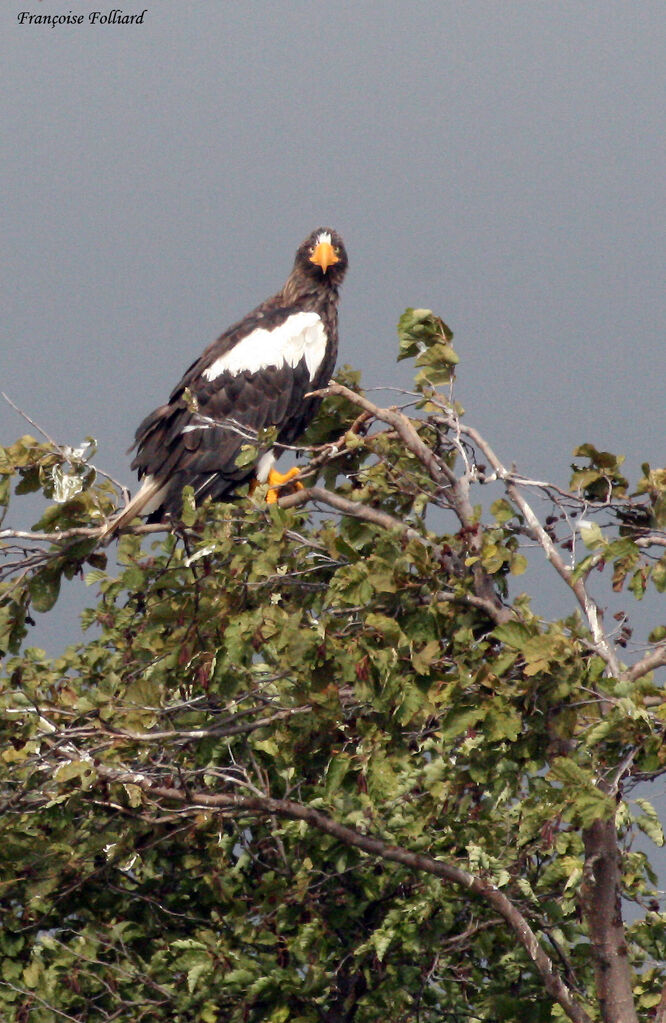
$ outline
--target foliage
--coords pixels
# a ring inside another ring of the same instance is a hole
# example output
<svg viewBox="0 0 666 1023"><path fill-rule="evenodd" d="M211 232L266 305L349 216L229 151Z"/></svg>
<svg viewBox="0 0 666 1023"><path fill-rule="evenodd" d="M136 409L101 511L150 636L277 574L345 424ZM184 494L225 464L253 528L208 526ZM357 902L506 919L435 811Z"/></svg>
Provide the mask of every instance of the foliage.
<svg viewBox="0 0 666 1023"><path fill-rule="evenodd" d="M598 868L606 855L598 835L610 835L623 895L642 907L634 925L619 925L628 955L636 1011L655 1019L665 979L666 925L648 859L631 846L637 828L660 846L665 839L656 812L634 785L666 773L663 739L666 703L652 672L666 662L665 625L656 621L649 649L627 666L620 659L631 633L624 617L611 636L587 588L591 571L640 599L664 590L666 472L646 467L632 495L618 458L587 444L577 450L571 493L524 479L505 468L482 437L465 424L450 391L456 359L447 325L426 310L407 310L400 322L400 355L417 359L416 391L400 409L372 405L349 370L334 387L310 433L306 488L267 506L261 493L197 510L189 503L177 528L136 527L118 540L118 568L109 571L98 530L116 503L114 487L82 455L25 437L0 453L0 501L38 489L53 501L31 533L7 528L0 535L6 557L0 592L0 644L6 654L0 691L2 835L0 873L3 918L0 1003L7 1021L109 1020L302 1023L621 1019L614 1013L628 956L613 964L610 989L598 977ZM61 580L81 572L99 599L82 617L88 637L53 659L24 643L32 612L47 613L59 597ZM545 622L516 587L535 541L572 596L570 613L561 621ZM531 507L531 494L548 499L550 513L541 522Z"/></svg>

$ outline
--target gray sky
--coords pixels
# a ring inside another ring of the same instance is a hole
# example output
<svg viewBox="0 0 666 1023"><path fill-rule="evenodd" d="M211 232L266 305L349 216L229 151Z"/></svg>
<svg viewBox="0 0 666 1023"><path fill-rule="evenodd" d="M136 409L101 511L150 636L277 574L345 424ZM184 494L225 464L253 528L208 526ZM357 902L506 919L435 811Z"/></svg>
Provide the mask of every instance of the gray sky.
<svg viewBox="0 0 666 1023"><path fill-rule="evenodd" d="M131 482L125 451L138 420L161 400L205 344L284 281L297 243L316 225L330 223L343 233L352 261L342 300L342 358L363 368L365 384L408 382L408 370L395 366L395 322L406 304L431 306L451 324L462 359L457 392L471 419L524 471L566 479L572 447L586 441L662 465L666 454L663 429L664 193L666 22L662 3L337 2L144 0L117 5L128 13L147 8L143 26L19 26L16 12L61 13L107 9L96 0L4 0L0 14L0 51L4 76L2 171L6 299L0 369L1 386L61 440L73 443L90 432L99 439L103 467ZM2 436L23 430L11 412L1 409Z"/></svg>
<svg viewBox="0 0 666 1023"><path fill-rule="evenodd" d="M502 457L526 473L566 484L572 448L583 441L626 454L633 479L641 461L664 465L664 191L666 27L663 2L549 2L285 0L131 0L105 5L99 0L4 0L0 14L0 63L2 82L3 303L0 387L61 442L76 445L89 433L99 440L98 465L130 485L134 484L125 453L139 420L164 399L191 360L223 329L282 284L301 238L319 224L335 226L344 236L351 263L341 302L341 359L362 368L365 386L409 384L408 369L395 365L395 323L406 305L430 306L451 325L460 356L457 396ZM116 6L129 14L147 8L143 25L19 26L17 14L107 13ZM8 443L27 429L10 409L0 404L0 436ZM653 624L659 612L654 596L646 613ZM71 592L72 606L91 595Z"/></svg>

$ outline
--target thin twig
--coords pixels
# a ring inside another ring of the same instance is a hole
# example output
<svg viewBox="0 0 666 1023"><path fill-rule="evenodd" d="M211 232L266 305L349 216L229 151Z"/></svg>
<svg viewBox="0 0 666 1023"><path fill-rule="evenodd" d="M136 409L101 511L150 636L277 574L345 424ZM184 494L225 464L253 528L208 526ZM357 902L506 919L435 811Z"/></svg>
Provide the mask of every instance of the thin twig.
<svg viewBox="0 0 666 1023"><path fill-rule="evenodd" d="M32 426L55 448L66 458L66 453L62 446L57 443L49 434L32 419L19 407L4 392L0 392L3 399L23 418Z"/></svg>

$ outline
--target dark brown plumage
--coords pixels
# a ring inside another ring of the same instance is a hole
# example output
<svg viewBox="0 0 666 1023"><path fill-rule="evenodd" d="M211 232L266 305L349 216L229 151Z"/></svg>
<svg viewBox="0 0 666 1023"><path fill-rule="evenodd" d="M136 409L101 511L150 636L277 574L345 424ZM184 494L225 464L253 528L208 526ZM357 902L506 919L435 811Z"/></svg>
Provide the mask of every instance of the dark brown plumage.
<svg viewBox="0 0 666 1023"><path fill-rule="evenodd" d="M188 369L166 402L145 418L136 432L136 454L132 463L144 485L110 528L115 531L138 514L148 515L151 522L180 514L183 486L193 486L198 504L208 497L217 500L229 496L239 485L256 475L263 482L268 476L272 452L265 449L253 465L240 467L235 464L242 445L253 441L259 429L277 427L277 442L272 450L277 458L283 444L292 444L303 433L321 402L304 395L328 383L337 355L337 314L338 290L347 269L347 256L341 237L331 228L318 228L302 244L296 252L294 267L283 288L222 334Z"/></svg>

